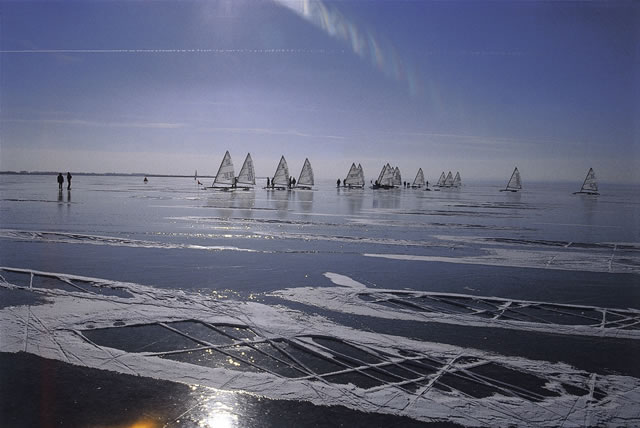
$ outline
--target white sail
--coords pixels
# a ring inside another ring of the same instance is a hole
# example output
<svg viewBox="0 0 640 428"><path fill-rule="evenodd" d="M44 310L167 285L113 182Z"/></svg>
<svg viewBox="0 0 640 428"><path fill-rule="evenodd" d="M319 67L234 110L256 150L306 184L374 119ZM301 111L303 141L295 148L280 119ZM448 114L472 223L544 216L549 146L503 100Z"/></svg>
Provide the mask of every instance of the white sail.
<svg viewBox="0 0 640 428"><path fill-rule="evenodd" d="M455 188L461 187L461 179L460 174L461 173L457 172L453 180L452 187L457 187Z"/></svg>
<svg viewBox="0 0 640 428"><path fill-rule="evenodd" d="M424 186L425 182L424 176L422 168L419 168L419 169L413 182L412 187L419 187L417 188Z"/></svg>
<svg viewBox="0 0 640 428"><path fill-rule="evenodd" d="M445 175L444 171L443 171L436 185L436 186L441 187L443 187L445 183L446 178Z"/></svg>
<svg viewBox="0 0 640 428"><path fill-rule="evenodd" d="M363 170L361 164L358 164L358 172L359 182L361 182L361 186L364 186L365 182Z"/></svg>
<svg viewBox="0 0 640 428"><path fill-rule="evenodd" d="M378 179L378 182L379 186L392 187L393 185L394 174L395 170L387 163L383 168Z"/></svg>
<svg viewBox="0 0 640 428"><path fill-rule="evenodd" d="M246 185L255 185L255 175L253 163L251 158L250 153L248 153L243 164L238 177L237 178L237 184Z"/></svg>
<svg viewBox="0 0 640 428"><path fill-rule="evenodd" d="M235 177L233 164L229 153L230 152L226 151L215 178L213 183L213 187L222 187L228 185L230 186L234 183Z"/></svg>
<svg viewBox="0 0 640 428"><path fill-rule="evenodd" d="M453 176L451 172L452 171L449 171L444 181L443 186L444 187L452 187L453 185Z"/></svg>
<svg viewBox="0 0 640 428"><path fill-rule="evenodd" d="M505 190L515 191L523 189L522 188L521 179L519 171L517 167L516 167L513 172L511 177L507 184Z"/></svg>
<svg viewBox="0 0 640 428"><path fill-rule="evenodd" d="M308 158L306 158L298 180L296 184L297 187L310 187L314 185L314 177L312 168Z"/></svg>
<svg viewBox="0 0 640 428"><path fill-rule="evenodd" d="M402 180L400 172L399 167L395 167L393 175L393 185L396 186L401 186L402 184Z"/></svg>
<svg viewBox="0 0 640 428"><path fill-rule="evenodd" d="M598 188L596 180L595 171L594 173L593 168L590 168L584 181L581 189L580 192L589 193L596 193L598 192Z"/></svg>
<svg viewBox="0 0 640 428"><path fill-rule="evenodd" d="M275 173L272 182L272 186L282 186L287 187L289 183L289 171L287 163L283 155L282 156Z"/></svg>
<svg viewBox="0 0 640 428"><path fill-rule="evenodd" d="M381 184L381 181L385 173L387 167L388 166L384 165L381 171L377 180L378 184Z"/></svg>
<svg viewBox="0 0 640 428"><path fill-rule="evenodd" d="M360 166L356 167L355 163L353 163L348 173L346 178L344 180L344 185L348 187L360 187L364 186L364 179L362 176L362 170Z"/></svg>

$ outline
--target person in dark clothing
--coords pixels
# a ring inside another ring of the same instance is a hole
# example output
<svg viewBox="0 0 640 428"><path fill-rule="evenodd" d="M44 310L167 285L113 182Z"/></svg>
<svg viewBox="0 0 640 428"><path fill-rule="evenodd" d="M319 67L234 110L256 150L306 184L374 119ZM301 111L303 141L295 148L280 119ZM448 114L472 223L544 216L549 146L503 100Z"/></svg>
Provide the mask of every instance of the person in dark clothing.
<svg viewBox="0 0 640 428"><path fill-rule="evenodd" d="M341 181L339 178L337 181L337 187L340 187Z"/></svg>
<svg viewBox="0 0 640 428"><path fill-rule="evenodd" d="M72 175L71 175L69 171L67 174L67 180L68 184L67 189L70 190L71 184Z"/></svg>
<svg viewBox="0 0 640 428"><path fill-rule="evenodd" d="M270 186L270 179L271 178L267 177L267 182L266 187L269 188Z"/></svg>
<svg viewBox="0 0 640 428"><path fill-rule="evenodd" d="M59 186L59 190L62 190L64 179L62 173L59 173L58 178L57 176L57 181Z"/></svg>

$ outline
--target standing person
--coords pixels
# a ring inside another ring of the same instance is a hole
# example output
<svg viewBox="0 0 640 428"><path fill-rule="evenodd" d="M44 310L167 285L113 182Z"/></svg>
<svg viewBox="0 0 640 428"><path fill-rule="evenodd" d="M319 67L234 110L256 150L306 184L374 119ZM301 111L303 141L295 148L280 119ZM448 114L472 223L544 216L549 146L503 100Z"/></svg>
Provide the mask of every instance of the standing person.
<svg viewBox="0 0 640 428"><path fill-rule="evenodd" d="M270 179L271 178L267 177L267 182L266 187L269 188L270 186Z"/></svg>
<svg viewBox="0 0 640 428"><path fill-rule="evenodd" d="M340 187L341 181L339 178L337 181L337 187Z"/></svg>
<svg viewBox="0 0 640 428"><path fill-rule="evenodd" d="M72 175L71 175L69 171L67 174L67 179L68 185L67 189L70 190L71 184Z"/></svg>
<svg viewBox="0 0 640 428"><path fill-rule="evenodd" d="M59 190L61 191L63 186L64 179L62 173L59 173L58 178L57 176L57 181L59 186Z"/></svg>

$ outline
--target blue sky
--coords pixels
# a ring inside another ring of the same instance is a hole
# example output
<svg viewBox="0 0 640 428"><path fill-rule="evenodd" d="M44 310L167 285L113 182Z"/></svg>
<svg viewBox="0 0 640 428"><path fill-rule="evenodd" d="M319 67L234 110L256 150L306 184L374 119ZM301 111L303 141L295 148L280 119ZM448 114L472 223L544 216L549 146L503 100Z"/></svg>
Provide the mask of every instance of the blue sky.
<svg viewBox="0 0 640 428"><path fill-rule="evenodd" d="M285 155L292 171L297 172L308 156L318 177L344 177L352 162L362 163L367 179L375 178L385 162L400 166L406 179L422 166L428 179L436 180L442 170L459 170L466 179L506 179L517 164L524 178L535 180L580 180L591 166L603 181L639 180L639 110L640 6L634 2L440 1L345 1L227 0L182 2L164 1L1 2L0 89L0 170L48 170L140 172L187 174L214 174L225 150L229 150L238 168L250 150L259 176L272 174L281 155Z"/></svg>

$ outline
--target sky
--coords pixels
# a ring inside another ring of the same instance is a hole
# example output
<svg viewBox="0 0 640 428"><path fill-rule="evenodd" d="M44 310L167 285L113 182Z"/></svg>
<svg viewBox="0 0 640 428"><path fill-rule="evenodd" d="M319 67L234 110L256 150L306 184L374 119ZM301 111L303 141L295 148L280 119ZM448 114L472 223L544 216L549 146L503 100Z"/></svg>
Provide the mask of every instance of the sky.
<svg viewBox="0 0 640 428"><path fill-rule="evenodd" d="M425 1L214 0L208 1L0 1L0 170L120 172L215 175L225 150L229 150L238 171L247 152L251 152L258 176L272 176L282 154L295 176L308 156L318 178L344 178L352 162L363 164L366 180L375 179L385 162L399 166L405 179L412 179L420 166L428 180L435 181L442 171L459 171L464 179L507 179L516 165L525 180L582 180L590 166L603 182L640 182L640 3L629 1Z"/></svg>

